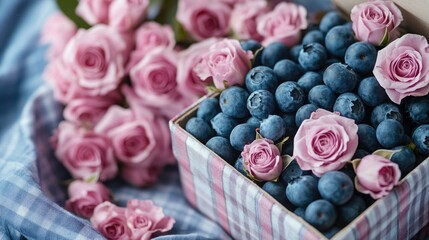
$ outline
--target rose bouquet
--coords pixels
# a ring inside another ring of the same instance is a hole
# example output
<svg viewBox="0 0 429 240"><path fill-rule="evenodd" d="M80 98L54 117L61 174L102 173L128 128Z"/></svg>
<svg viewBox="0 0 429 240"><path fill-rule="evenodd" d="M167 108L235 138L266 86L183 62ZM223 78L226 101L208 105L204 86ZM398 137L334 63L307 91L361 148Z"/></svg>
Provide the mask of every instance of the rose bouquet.
<svg viewBox="0 0 429 240"><path fill-rule="evenodd" d="M264 45L278 40L291 45L298 41L301 30L306 27L305 9L296 5L263 1L212 1L206 2L187 0L174 1L122 0L82 0L78 1L56 0L62 12L55 14L47 21L42 34L42 42L51 45L48 55L49 63L45 70L45 78L52 88L55 98L65 106L63 114L64 120L59 125L52 138L56 156L74 179L68 187L69 197L65 207L77 215L91 220L95 228L108 238L149 239L151 234L171 230L175 220L164 216L163 211L150 202L131 200L125 209L110 204L113 198L103 182L114 179L119 176L127 182L138 187L144 187L155 183L164 166L176 163L172 154L168 120L211 89L222 89L242 82L251 65L253 52L241 49L239 41L221 38L232 36L241 39L264 40ZM298 15L277 25L276 19L293 14Z"/></svg>
<svg viewBox="0 0 429 240"><path fill-rule="evenodd" d="M387 196L412 169L429 156L429 83L427 58L429 49L428 41L422 36L415 34L405 34L400 25L403 19L401 12L392 1L369 1L353 7L350 22L335 10L326 14L317 23L309 23L304 7L291 3L280 3L273 9L257 17L255 34L252 40L243 41L239 44L233 40L225 40L215 43L202 55L202 59L194 68L200 80L213 82L221 94L202 100L195 114L176 121L191 135L249 179L258 185L281 204L312 225L328 237L335 235L340 229L348 225L376 200Z"/></svg>

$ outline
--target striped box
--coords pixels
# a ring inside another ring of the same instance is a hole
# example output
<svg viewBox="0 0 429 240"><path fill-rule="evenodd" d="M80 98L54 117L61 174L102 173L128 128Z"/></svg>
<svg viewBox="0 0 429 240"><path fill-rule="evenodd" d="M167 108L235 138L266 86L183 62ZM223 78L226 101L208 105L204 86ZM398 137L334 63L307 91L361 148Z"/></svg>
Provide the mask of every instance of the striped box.
<svg viewBox="0 0 429 240"><path fill-rule="evenodd" d="M170 126L172 137L174 154L178 160L182 186L187 199L196 208L204 214L221 225L231 236L237 239L326 239L321 233L303 220L292 213L266 193L257 185L242 175L226 162L184 130L187 120L195 115L201 100L185 110L182 114L170 121ZM409 239L414 236L418 239L423 239L429 231L429 160L425 160L401 181L399 185L387 196L377 201L346 227L336 234L333 239Z"/></svg>

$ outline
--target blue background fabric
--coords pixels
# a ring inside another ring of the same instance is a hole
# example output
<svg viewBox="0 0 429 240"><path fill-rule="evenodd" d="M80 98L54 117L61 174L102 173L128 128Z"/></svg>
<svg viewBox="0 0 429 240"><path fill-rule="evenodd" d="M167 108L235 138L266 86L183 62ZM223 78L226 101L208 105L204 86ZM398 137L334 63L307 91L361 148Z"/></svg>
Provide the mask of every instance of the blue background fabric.
<svg viewBox="0 0 429 240"><path fill-rule="evenodd" d="M68 212L62 207L66 199L66 181L71 177L54 156L49 139L61 118L62 106L55 102L49 88L43 81L42 73L46 64L45 55L48 46L41 46L39 42L41 28L49 15L56 11L55 1L51 0L1 0L0 5L0 239L103 239L90 225L88 221L77 217ZM177 219L173 229L166 235L158 237L158 239L226 239L230 238L218 225L199 213L188 204L182 192L177 167L169 167L161 176L159 181L155 186L148 188L138 188L132 187L119 180L107 183L113 192L116 203L122 206L131 198L154 200L155 204L164 208L164 213ZM325 8L330 8L329 0L316 1Z"/></svg>

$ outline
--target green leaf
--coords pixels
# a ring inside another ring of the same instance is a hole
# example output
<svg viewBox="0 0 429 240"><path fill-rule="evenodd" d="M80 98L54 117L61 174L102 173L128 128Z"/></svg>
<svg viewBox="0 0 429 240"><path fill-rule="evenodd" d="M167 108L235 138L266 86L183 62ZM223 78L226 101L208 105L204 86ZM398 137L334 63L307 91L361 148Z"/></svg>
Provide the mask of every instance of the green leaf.
<svg viewBox="0 0 429 240"><path fill-rule="evenodd" d="M84 180L85 182L90 183L96 183L98 181L100 174L99 172L96 172L94 173Z"/></svg>
<svg viewBox="0 0 429 240"><path fill-rule="evenodd" d="M78 4L78 0L56 0L58 7L63 13L66 16L72 21L74 22L77 28L81 28L88 29L92 26L85 21L77 15L76 14L75 10Z"/></svg>
<svg viewBox="0 0 429 240"><path fill-rule="evenodd" d="M174 27L174 23L176 18L175 16L177 11L178 4L178 0L157 0L161 2L156 4L161 4L160 10L158 15L154 20L159 23L162 24L168 24Z"/></svg>
<svg viewBox="0 0 429 240"><path fill-rule="evenodd" d="M282 156L283 166L283 170L281 171L284 171L290 164L294 159L289 155L284 155Z"/></svg>
<svg viewBox="0 0 429 240"><path fill-rule="evenodd" d="M361 160L362 159L355 159L351 161L351 163L355 172L357 171L357 168Z"/></svg>
<svg viewBox="0 0 429 240"><path fill-rule="evenodd" d="M388 28L386 26L383 38L380 42L379 45L380 46L384 47L385 46L388 44L390 39L389 36Z"/></svg>
<svg viewBox="0 0 429 240"><path fill-rule="evenodd" d="M264 47L262 47L257 50L255 52L252 60L251 63L252 66L255 66L255 63L258 58L261 53L262 55L262 53L264 49Z"/></svg>
<svg viewBox="0 0 429 240"><path fill-rule="evenodd" d="M257 128L255 129L256 135L256 139L262 139L263 138L259 131L261 129Z"/></svg>
<svg viewBox="0 0 429 240"><path fill-rule="evenodd" d="M283 146L285 142L289 139L289 136L286 136L285 138L280 141L280 142L276 144L276 146L281 152L283 147Z"/></svg>
<svg viewBox="0 0 429 240"><path fill-rule="evenodd" d="M224 89L227 89L228 88L228 84L227 80L223 80Z"/></svg>
<svg viewBox="0 0 429 240"><path fill-rule="evenodd" d="M385 158L389 160L390 160L393 155L398 152L400 152L400 150L392 150L382 149L378 149L380 150L376 150L373 154L374 155L380 156Z"/></svg>
<svg viewBox="0 0 429 240"><path fill-rule="evenodd" d="M208 92L218 93L222 92L222 90L217 88L213 85L210 85L206 86L207 93Z"/></svg>

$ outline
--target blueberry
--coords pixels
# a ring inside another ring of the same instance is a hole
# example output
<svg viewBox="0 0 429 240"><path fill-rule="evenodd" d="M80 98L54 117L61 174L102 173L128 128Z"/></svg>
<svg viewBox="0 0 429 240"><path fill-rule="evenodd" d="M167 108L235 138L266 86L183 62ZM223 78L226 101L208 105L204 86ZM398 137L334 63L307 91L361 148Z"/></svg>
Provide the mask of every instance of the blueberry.
<svg viewBox="0 0 429 240"><path fill-rule="evenodd" d="M376 133L375 129L371 126L367 124L359 124L358 127L358 133L357 131L359 141L359 145L358 147L372 153L376 150L381 148L380 144L378 142L376 137Z"/></svg>
<svg viewBox="0 0 429 240"><path fill-rule="evenodd" d="M337 11L331 11L324 15L321 21L319 26L320 30L324 33L326 33L332 28L339 25L346 23L346 21L342 15Z"/></svg>
<svg viewBox="0 0 429 240"><path fill-rule="evenodd" d="M338 63L333 63L326 69L323 75L323 79L324 83L336 93L340 94L343 93L348 92L354 89L358 83L359 77L350 67L344 64Z"/></svg>
<svg viewBox="0 0 429 240"><path fill-rule="evenodd" d="M318 181L316 177L309 175L305 175L297 178L290 182L289 183L286 188L286 195L290 202L297 207L306 207L315 200L321 198L317 189L317 183Z"/></svg>
<svg viewBox="0 0 429 240"><path fill-rule="evenodd" d="M352 27L353 27L353 23L351 21L347 22L341 25L344 26L352 30L353 30Z"/></svg>
<svg viewBox="0 0 429 240"><path fill-rule="evenodd" d="M413 141L416 145L417 151L418 149L418 153L426 155L429 155L429 125L427 124L423 125L422 125L415 129L412 136Z"/></svg>
<svg viewBox="0 0 429 240"><path fill-rule="evenodd" d="M268 181L270 182L266 182L262 187L263 191L264 190L275 199L279 202L279 203L284 204L288 201L285 194L286 185L285 185L281 182L274 182Z"/></svg>
<svg viewBox="0 0 429 240"><path fill-rule="evenodd" d="M250 40L242 41L240 43L242 49L246 51L252 51L254 53L258 50L262 48L262 46L258 41L251 39Z"/></svg>
<svg viewBox="0 0 429 240"><path fill-rule="evenodd" d="M327 53L325 47L319 43L312 43L304 45L300 52L299 55L298 59L299 63L303 68L306 71L313 71L321 69L324 65L327 59Z"/></svg>
<svg viewBox="0 0 429 240"><path fill-rule="evenodd" d="M381 104L386 101L387 97L386 91L379 84L375 77L370 77L363 79L360 83L358 89L358 94L361 98L363 102L367 105L371 107L374 107Z"/></svg>
<svg viewBox="0 0 429 240"><path fill-rule="evenodd" d="M266 47L261 55L262 59L261 58L262 65L272 68L273 68L276 63L281 60L289 58L289 48L284 44L280 42L273 42Z"/></svg>
<svg viewBox="0 0 429 240"><path fill-rule="evenodd" d="M346 51L349 46L355 42L355 40L353 30L348 27L344 26L338 26L334 27L328 31L325 37L325 46L329 54L330 54L336 57L340 57L340 58L344 57Z"/></svg>
<svg viewBox="0 0 429 240"><path fill-rule="evenodd" d="M258 66L253 68L247 73L247 74L245 78L245 85L249 92L253 92L259 90L266 90L271 92L273 94L278 85L278 79L273 69L263 66Z"/></svg>
<svg viewBox="0 0 429 240"><path fill-rule="evenodd" d="M252 116L260 119L264 119L268 117L268 115L272 114L275 112L276 106L276 102L274 97L269 91L265 90L258 90L251 93L247 101L247 108Z"/></svg>
<svg viewBox="0 0 429 240"><path fill-rule="evenodd" d="M409 101L406 102L405 107L405 113L410 117L413 122L420 125L423 124L428 124L429 122L429 99L428 99L424 97L419 97L421 98L413 98Z"/></svg>
<svg viewBox="0 0 429 240"><path fill-rule="evenodd" d="M258 42L254 40L249 40L240 42L241 48L246 51L252 51L253 55L254 53L253 66L257 66L261 65L261 58L263 50L263 49L262 45Z"/></svg>
<svg viewBox="0 0 429 240"><path fill-rule="evenodd" d="M202 101L197 111L197 117L198 117L206 121L206 122L210 122L211 119L221 111L220 106L219 108L219 103L218 99L214 98L207 98Z"/></svg>
<svg viewBox="0 0 429 240"><path fill-rule="evenodd" d="M296 215L304 219L305 217L305 208L301 207L299 207L295 209L294 212Z"/></svg>
<svg viewBox="0 0 429 240"><path fill-rule="evenodd" d="M354 186L352 181L347 174L340 171L330 171L321 176L318 183L318 188L319 192L322 197L335 205L341 205L345 203L350 200L353 195L354 190Z"/></svg>
<svg viewBox="0 0 429 240"><path fill-rule="evenodd" d="M325 85L317 85L310 90L308 95L308 99L310 103L324 109L331 111L337 98L336 94L327 86Z"/></svg>
<svg viewBox="0 0 429 240"><path fill-rule="evenodd" d="M252 116L253 117L251 117L245 122L248 124L254 128L255 128L255 129L260 127L261 120L257 118Z"/></svg>
<svg viewBox="0 0 429 240"><path fill-rule="evenodd" d="M316 72L308 71L297 81L297 83L303 90L305 94L308 94L309 92L314 86L323 84L323 80L322 75Z"/></svg>
<svg viewBox="0 0 429 240"><path fill-rule="evenodd" d="M290 51L291 59L292 60L295 62L299 62L298 61L299 54L302 48L302 45L296 45L292 47Z"/></svg>
<svg viewBox="0 0 429 240"><path fill-rule="evenodd" d="M248 124L244 123L245 124L240 124L235 127L232 131L229 138L232 146L236 150L241 152L246 144L250 144L251 143L255 140L256 136L255 128Z"/></svg>
<svg viewBox="0 0 429 240"><path fill-rule="evenodd" d="M402 123L403 121L403 117L399 107L391 103L383 103L383 104L376 106L373 110L371 116L371 122L372 126L376 128L382 120L391 119L397 120L397 121Z"/></svg>
<svg viewBox="0 0 429 240"><path fill-rule="evenodd" d="M356 42L349 46L346 51L345 56L345 63L351 67L354 71L360 74L367 74L373 71L377 56L377 51L375 47L371 44L367 42Z"/></svg>
<svg viewBox="0 0 429 240"><path fill-rule="evenodd" d="M370 153L363 149L357 149L353 157L352 158L352 159L356 159L358 158L360 159L368 155L370 155Z"/></svg>
<svg viewBox="0 0 429 240"><path fill-rule="evenodd" d="M234 165L234 168L243 175L247 177L247 174L244 169L243 160L241 156L239 156L239 157L236 161Z"/></svg>
<svg viewBox="0 0 429 240"><path fill-rule="evenodd" d="M408 145L408 144L412 143L412 141L411 137L406 134L404 134L403 143L404 145ZM404 127L405 129L405 126Z"/></svg>
<svg viewBox="0 0 429 240"><path fill-rule="evenodd" d="M353 195L353 197L346 203L338 208L338 220L340 224L344 226L350 223L351 222L363 212L366 208L366 204L363 198L358 195Z"/></svg>
<svg viewBox="0 0 429 240"><path fill-rule="evenodd" d="M335 226L331 227L330 229L326 230L323 232L322 233L325 237L329 239L333 237L333 236L341 230L339 227Z"/></svg>
<svg viewBox="0 0 429 240"><path fill-rule="evenodd" d="M284 182L288 184L294 180L302 176L303 174L303 172L296 161L292 161L281 174L280 177Z"/></svg>
<svg viewBox="0 0 429 240"><path fill-rule="evenodd" d="M379 143L384 147L389 149L398 146L402 144L404 132L404 129L401 123L393 119L386 119L379 124L376 129L376 136Z"/></svg>
<svg viewBox="0 0 429 240"><path fill-rule="evenodd" d="M285 123L286 128L286 132L285 132L287 136L291 136L295 134L298 129L295 123L295 114L293 113L287 113L282 115L281 116Z"/></svg>
<svg viewBox="0 0 429 240"><path fill-rule="evenodd" d="M414 153L409 147L405 146L399 146L392 149L395 150L401 150L398 152L393 154L391 158L391 161L397 163L401 172L401 174L403 177L409 173L413 168L416 162L416 157Z"/></svg>
<svg viewBox="0 0 429 240"><path fill-rule="evenodd" d="M219 101L222 112L231 117L239 118L243 118L248 116L250 115L246 107L248 96L249 98L249 93L243 88L235 86L233 86L226 89L220 94L220 98Z"/></svg>
<svg viewBox="0 0 429 240"><path fill-rule="evenodd" d="M215 136L215 132L213 130L209 125L209 124L202 119L200 118L195 117L190 119L189 119L187 123L186 122L185 130L188 132L197 139L204 144L211 138Z"/></svg>
<svg viewBox="0 0 429 240"><path fill-rule="evenodd" d="M233 128L239 124L238 120L225 114L226 113L220 112L222 113L218 113L215 117L211 119L211 123L212 127L218 135L227 138L229 138L231 132Z"/></svg>
<svg viewBox="0 0 429 240"><path fill-rule="evenodd" d="M296 81L300 78L301 74L301 72L297 64L291 60L288 59L284 59L277 62L274 67L274 71L278 78L279 82L292 81Z"/></svg>
<svg viewBox="0 0 429 240"><path fill-rule="evenodd" d="M275 115L270 115L269 117L263 120L262 121L260 127L260 133L262 137L270 139L275 142L279 141L277 140L282 140L282 138L285 134L286 128L284 120L279 116Z"/></svg>
<svg viewBox="0 0 429 240"><path fill-rule="evenodd" d="M305 220L319 230L323 231L328 229L332 227L334 224L337 218L337 213L335 208L331 203L326 200L322 199L310 203L306 209L305 214Z"/></svg>
<svg viewBox="0 0 429 240"><path fill-rule="evenodd" d="M226 161L231 164L233 164L236 159L237 159L238 153L231 145L228 139L225 138L220 136L216 136L212 138L206 143L206 146Z"/></svg>
<svg viewBox="0 0 429 240"><path fill-rule="evenodd" d="M337 99L334 105L333 110L333 111L338 112L341 114L339 115L355 120L356 124L358 124L364 119L365 115L365 108L361 100L356 94L352 93L342 93Z"/></svg>
<svg viewBox="0 0 429 240"><path fill-rule="evenodd" d="M307 32L304 36L302 40L302 44L305 45L311 43L318 43L323 45L324 43L324 39L325 37L323 33L319 30L314 30Z"/></svg>
<svg viewBox="0 0 429 240"><path fill-rule="evenodd" d="M286 113L289 113L297 111L305 102L305 95L303 90L299 86L296 82L289 81L281 84L280 84L276 90L275 95L276 100L280 110Z"/></svg>
<svg viewBox="0 0 429 240"><path fill-rule="evenodd" d="M296 125L297 126L299 127L305 119L309 119L313 111L314 112L319 108L315 105L311 104L306 104L299 108L297 112L296 113L295 121Z"/></svg>

